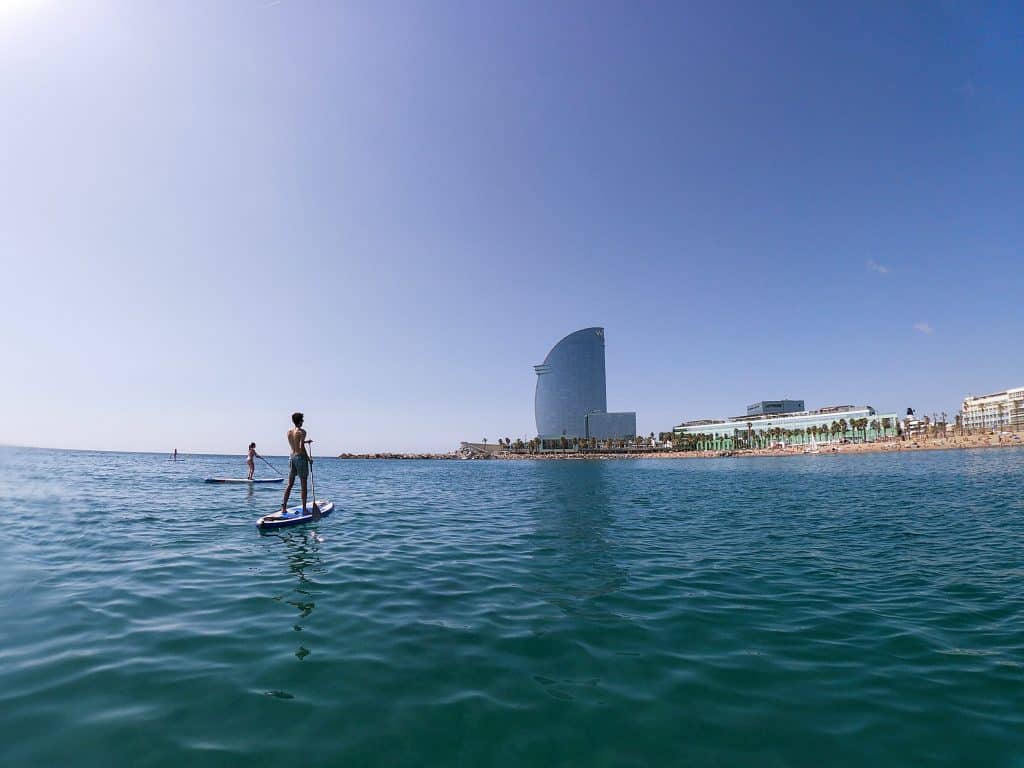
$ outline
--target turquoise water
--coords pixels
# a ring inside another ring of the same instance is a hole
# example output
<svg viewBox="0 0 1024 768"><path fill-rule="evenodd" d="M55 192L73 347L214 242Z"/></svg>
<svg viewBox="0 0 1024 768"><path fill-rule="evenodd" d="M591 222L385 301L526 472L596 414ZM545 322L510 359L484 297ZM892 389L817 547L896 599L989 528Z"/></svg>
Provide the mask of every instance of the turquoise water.
<svg viewBox="0 0 1024 768"><path fill-rule="evenodd" d="M338 502L335 514L317 524L261 536L253 523L279 502L280 487L205 486L203 476L244 473L242 458L189 456L177 465L155 455L0 449L0 495L8 522L0 551L0 764L14 766L608 765L779 766L1024 765L1024 450L754 459L575 462L316 462L318 495Z"/></svg>

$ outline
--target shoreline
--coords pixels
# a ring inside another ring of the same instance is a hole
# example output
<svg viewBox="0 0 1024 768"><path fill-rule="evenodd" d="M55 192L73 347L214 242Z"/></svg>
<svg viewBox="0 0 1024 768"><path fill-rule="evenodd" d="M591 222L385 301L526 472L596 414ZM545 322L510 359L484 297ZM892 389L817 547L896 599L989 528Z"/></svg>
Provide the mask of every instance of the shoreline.
<svg viewBox="0 0 1024 768"><path fill-rule="evenodd" d="M891 438L868 443L851 443L819 444L817 452L807 452L805 444L779 448L739 449L712 451L644 451L587 452L567 451L563 453L519 453L508 451L495 451L482 456L464 457L456 453L410 453L383 452L368 454L343 453L336 458L343 459L374 460L467 460L471 461L492 460L520 461L650 459L702 459L758 457L825 456L871 453L902 453L928 451L1024 447L1024 439L1016 433L1009 436L991 435L907 439Z"/></svg>

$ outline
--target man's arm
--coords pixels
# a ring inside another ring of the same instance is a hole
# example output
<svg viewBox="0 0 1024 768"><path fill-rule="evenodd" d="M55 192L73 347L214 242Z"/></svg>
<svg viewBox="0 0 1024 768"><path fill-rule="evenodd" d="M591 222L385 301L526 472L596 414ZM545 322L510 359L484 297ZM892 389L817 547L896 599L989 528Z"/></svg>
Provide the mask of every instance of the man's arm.
<svg viewBox="0 0 1024 768"><path fill-rule="evenodd" d="M298 435L300 439L301 452L303 456L305 456L307 460L311 460L307 450L306 441L306 431L302 428L298 428Z"/></svg>

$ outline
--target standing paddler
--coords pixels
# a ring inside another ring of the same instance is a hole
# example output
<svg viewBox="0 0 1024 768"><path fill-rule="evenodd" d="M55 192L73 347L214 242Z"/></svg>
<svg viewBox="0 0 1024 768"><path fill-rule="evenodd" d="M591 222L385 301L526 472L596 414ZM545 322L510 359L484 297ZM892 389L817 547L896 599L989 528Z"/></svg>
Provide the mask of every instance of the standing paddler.
<svg viewBox="0 0 1024 768"><path fill-rule="evenodd" d="M300 480L300 489L303 512L306 515L307 497L307 482L312 460L308 453L306 446L306 432L303 427L304 415L300 412L296 412L291 415L294 426L287 432L287 438L290 449L288 482L284 492L282 504L282 513L286 512L289 498L297 475ZM317 511L314 502L314 515Z"/></svg>

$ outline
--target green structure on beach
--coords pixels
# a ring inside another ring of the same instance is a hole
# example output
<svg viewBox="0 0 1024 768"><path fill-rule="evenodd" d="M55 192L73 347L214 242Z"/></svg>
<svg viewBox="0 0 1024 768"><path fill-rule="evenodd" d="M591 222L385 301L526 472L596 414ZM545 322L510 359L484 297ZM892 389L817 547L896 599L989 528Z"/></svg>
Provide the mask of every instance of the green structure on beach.
<svg viewBox="0 0 1024 768"><path fill-rule="evenodd" d="M694 450L727 450L745 448L767 448L781 445L804 444L809 445L842 441L870 442L898 434L898 416L894 413L879 413L870 406L839 405L807 411L757 413L754 406L749 407L747 415L727 418L689 421L674 427L674 442L679 447ZM773 404L783 402L803 405L803 401L773 401Z"/></svg>

